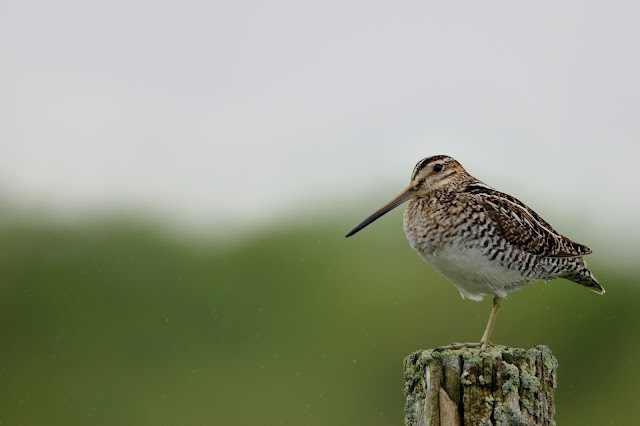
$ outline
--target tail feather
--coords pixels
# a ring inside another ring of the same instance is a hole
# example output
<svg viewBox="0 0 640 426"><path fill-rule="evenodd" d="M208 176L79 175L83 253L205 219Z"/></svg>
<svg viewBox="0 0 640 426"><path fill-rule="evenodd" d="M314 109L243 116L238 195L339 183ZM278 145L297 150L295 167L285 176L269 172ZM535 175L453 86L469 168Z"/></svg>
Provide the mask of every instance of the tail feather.
<svg viewBox="0 0 640 426"><path fill-rule="evenodd" d="M605 292L604 288L601 286L591 271L587 268L585 263L585 268L580 270L574 270L565 272L561 277L584 286L598 294L604 294Z"/></svg>

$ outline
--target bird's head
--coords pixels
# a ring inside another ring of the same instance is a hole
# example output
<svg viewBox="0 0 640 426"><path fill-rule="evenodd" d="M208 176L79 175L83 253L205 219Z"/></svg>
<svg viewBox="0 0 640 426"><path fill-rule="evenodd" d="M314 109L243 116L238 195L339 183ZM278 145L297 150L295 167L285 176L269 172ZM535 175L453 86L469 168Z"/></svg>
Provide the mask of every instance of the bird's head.
<svg viewBox="0 0 640 426"><path fill-rule="evenodd" d="M454 159L448 156L442 155L438 155L425 158L418 162L414 168L411 177L411 181L408 187L394 198L375 212L349 232L346 237L353 235L371 223L390 211L412 198L427 197L433 192L453 185L469 176L463 167Z"/></svg>
<svg viewBox="0 0 640 426"><path fill-rule="evenodd" d="M468 175L464 168L453 158L445 155L437 155L424 158L418 162L414 168L411 177L411 183L407 189L411 188L413 191L413 195L419 197L428 196L430 192L453 186L459 181L468 177Z"/></svg>

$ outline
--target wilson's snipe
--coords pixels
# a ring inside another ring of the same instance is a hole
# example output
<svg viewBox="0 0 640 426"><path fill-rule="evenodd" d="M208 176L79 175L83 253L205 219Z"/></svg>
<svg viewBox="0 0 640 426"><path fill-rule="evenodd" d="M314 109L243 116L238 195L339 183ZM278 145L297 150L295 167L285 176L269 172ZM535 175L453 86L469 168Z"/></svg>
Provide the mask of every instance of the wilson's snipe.
<svg viewBox="0 0 640 426"><path fill-rule="evenodd" d="M426 158L417 163L413 171L410 184L405 190L350 231L346 236L351 236L396 207L409 200L404 216L404 229L411 246L419 255L456 286L463 298L480 301L486 293L494 295L494 302L488 323L480 342L451 345L445 348L473 347L491 345L489 339L503 298L510 292L539 279L547 281L556 278L564 278L582 285L601 295L605 291L585 264L583 256L591 253L591 249L559 234L535 212L517 199L488 186L472 176L453 158L441 155Z"/></svg>

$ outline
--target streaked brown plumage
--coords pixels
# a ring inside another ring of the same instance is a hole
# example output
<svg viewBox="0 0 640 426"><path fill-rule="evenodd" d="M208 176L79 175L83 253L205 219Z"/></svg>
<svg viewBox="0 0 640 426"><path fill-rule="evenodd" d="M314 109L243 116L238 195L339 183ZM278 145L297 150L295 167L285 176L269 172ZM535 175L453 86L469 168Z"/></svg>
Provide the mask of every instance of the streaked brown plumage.
<svg viewBox="0 0 640 426"><path fill-rule="evenodd" d="M486 346L500 305L507 293L540 279L547 281L556 278L566 278L601 294L605 291L588 268L582 256L592 253L591 249L559 234L535 212L517 199L488 186L472 176L453 158L441 155L426 158L417 163L413 171L410 185L399 195L366 219L346 235L351 236L384 214L403 203L409 201L404 217L404 229L411 246L437 270L457 287L463 297L479 301L486 294L494 294L494 304L486 330L479 343L456 345L450 347Z"/></svg>

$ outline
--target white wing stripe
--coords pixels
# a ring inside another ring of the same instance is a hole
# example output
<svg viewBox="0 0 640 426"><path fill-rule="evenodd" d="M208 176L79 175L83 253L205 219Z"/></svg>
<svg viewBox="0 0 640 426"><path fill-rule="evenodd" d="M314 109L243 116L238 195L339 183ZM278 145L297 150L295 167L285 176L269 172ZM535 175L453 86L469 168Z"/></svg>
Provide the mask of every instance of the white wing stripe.
<svg viewBox="0 0 640 426"><path fill-rule="evenodd" d="M519 216L513 211L512 212L511 211L512 215L512 216L516 221L522 225L523 223Z"/></svg>
<svg viewBox="0 0 640 426"><path fill-rule="evenodd" d="M510 200L496 195L484 194L480 194L486 197L491 196L507 202L508 203L518 208L525 213L530 219L547 232L556 238L563 239L560 235L556 234L536 220L534 216L529 213L526 208L523 207L518 204L513 202ZM522 217L534 230L538 235L542 236L538 231L537 233L536 227L531 225L530 221L526 217ZM497 205L487 200L488 203L497 208ZM515 212L512 213L515 215Z"/></svg>

